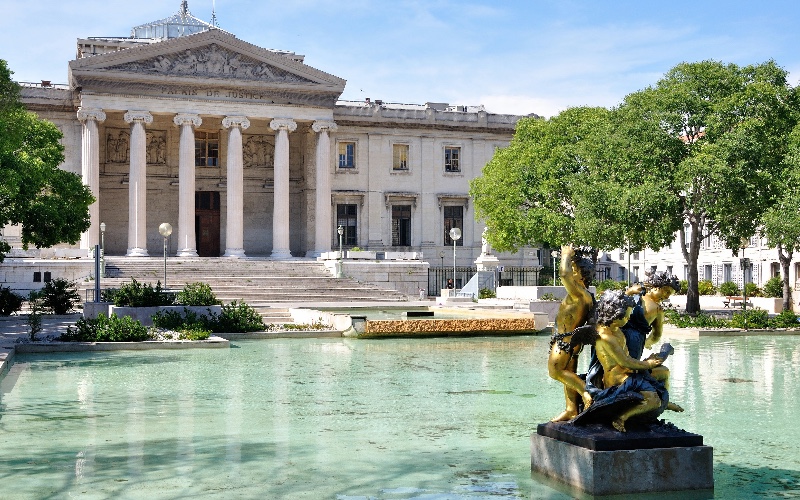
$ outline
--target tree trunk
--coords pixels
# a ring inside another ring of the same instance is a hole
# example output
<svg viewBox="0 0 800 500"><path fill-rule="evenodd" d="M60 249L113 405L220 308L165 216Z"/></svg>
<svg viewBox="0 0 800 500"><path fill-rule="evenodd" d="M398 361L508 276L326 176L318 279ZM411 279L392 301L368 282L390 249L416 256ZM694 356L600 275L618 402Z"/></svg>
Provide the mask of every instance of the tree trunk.
<svg viewBox="0 0 800 500"><path fill-rule="evenodd" d="M688 265L688 273L687 277L688 287L687 292L686 313L694 315L700 312L699 294L698 265L698 260L700 244L702 239L700 229L696 224L692 224L691 233L688 235L682 234L684 241L688 238L688 253L684 244L683 247L683 253ZM680 233L684 233L683 229Z"/></svg>
<svg viewBox="0 0 800 500"><path fill-rule="evenodd" d="M788 250L785 254L780 244L778 246L778 255L782 273L783 306L783 311L788 311L792 310L792 293L791 295L792 287L790 286L789 277L790 265L792 257L792 252Z"/></svg>

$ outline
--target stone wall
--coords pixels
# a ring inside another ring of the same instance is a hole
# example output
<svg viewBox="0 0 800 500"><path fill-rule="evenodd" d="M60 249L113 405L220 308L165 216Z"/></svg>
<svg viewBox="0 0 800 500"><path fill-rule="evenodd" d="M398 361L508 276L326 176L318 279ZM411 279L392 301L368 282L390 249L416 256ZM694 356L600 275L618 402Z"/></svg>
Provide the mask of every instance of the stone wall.
<svg viewBox="0 0 800 500"><path fill-rule="evenodd" d="M346 259L342 261L344 276L361 282L370 283L380 288L387 289L394 289L416 299L419 298L419 292L420 288L427 290L429 263L422 261L378 261L350 260ZM335 277L336 260L325 260L325 265Z"/></svg>
<svg viewBox="0 0 800 500"><path fill-rule="evenodd" d="M19 294L26 295L29 291L41 289L44 285L45 273L50 273L50 279L62 278L71 281L79 282L89 279L94 273L94 259L23 259L7 258L0 266L0 283L11 288ZM40 281L34 281L35 273L39 273Z"/></svg>

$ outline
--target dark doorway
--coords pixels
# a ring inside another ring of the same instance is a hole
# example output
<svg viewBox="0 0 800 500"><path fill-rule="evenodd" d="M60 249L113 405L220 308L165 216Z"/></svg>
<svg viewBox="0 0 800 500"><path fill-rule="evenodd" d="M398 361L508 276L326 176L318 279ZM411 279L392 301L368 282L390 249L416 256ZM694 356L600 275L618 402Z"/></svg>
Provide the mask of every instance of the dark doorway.
<svg viewBox="0 0 800 500"><path fill-rule="evenodd" d="M220 257L220 192L197 191L195 195L195 228L197 240L197 247L198 255L202 257Z"/></svg>

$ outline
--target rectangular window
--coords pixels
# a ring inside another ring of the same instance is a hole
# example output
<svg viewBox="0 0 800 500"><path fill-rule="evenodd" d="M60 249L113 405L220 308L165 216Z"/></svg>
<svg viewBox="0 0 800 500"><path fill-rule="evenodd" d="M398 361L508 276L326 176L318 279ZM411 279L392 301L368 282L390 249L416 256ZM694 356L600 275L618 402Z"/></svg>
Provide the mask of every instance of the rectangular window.
<svg viewBox="0 0 800 500"><path fill-rule="evenodd" d="M219 133L211 132L195 131L195 165L199 167L215 167L219 165Z"/></svg>
<svg viewBox="0 0 800 500"><path fill-rule="evenodd" d="M392 246L411 246L411 205L392 205Z"/></svg>
<svg viewBox="0 0 800 500"><path fill-rule="evenodd" d="M464 223L463 225L463 216L464 206L444 206L444 246L453 246L453 241L450 237L449 233L452 228L457 228L461 229L463 234ZM464 237L462 233L462 237L456 241L456 246L464 246Z"/></svg>
<svg viewBox="0 0 800 500"><path fill-rule="evenodd" d="M338 227L343 227L342 244L345 246L350 247L357 246L357 204L337 204L337 232L336 236L338 237Z"/></svg>
<svg viewBox="0 0 800 500"><path fill-rule="evenodd" d="M639 252L634 252L632 255L632 259L635 260L639 260Z"/></svg>
<svg viewBox="0 0 800 500"><path fill-rule="evenodd" d="M723 264L723 282L727 282L732 281L733 276L732 273L732 264L728 263L724 263L726 264Z"/></svg>
<svg viewBox="0 0 800 500"><path fill-rule="evenodd" d="M403 171L408 170L408 166L409 146L404 144L393 144L393 170L398 171Z"/></svg>
<svg viewBox="0 0 800 500"><path fill-rule="evenodd" d="M632 274L631 279L636 282L640 281L639 280L639 268L638 266L634 266L632 267L631 276Z"/></svg>
<svg viewBox="0 0 800 500"><path fill-rule="evenodd" d="M338 142L338 168L355 168L355 146L356 146L354 142Z"/></svg>
<svg viewBox="0 0 800 500"><path fill-rule="evenodd" d="M620 266L617 270L617 281L625 281L626 279L626 269Z"/></svg>
<svg viewBox="0 0 800 500"><path fill-rule="evenodd" d="M705 280L711 281L713 278L713 270L712 265L704 265L704 269L703 278Z"/></svg>
<svg viewBox="0 0 800 500"><path fill-rule="evenodd" d="M460 165L460 156L461 147L445 147L444 153L445 163L445 172L461 172Z"/></svg>

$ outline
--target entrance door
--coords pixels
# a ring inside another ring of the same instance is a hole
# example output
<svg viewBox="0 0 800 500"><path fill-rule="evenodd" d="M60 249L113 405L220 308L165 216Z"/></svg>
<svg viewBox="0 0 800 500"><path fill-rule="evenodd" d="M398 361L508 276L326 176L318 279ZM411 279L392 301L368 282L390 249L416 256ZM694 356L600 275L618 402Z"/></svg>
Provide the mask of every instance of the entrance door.
<svg viewBox="0 0 800 500"><path fill-rule="evenodd" d="M195 228L197 240L197 250L200 257L220 257L220 192L197 191L195 198Z"/></svg>

